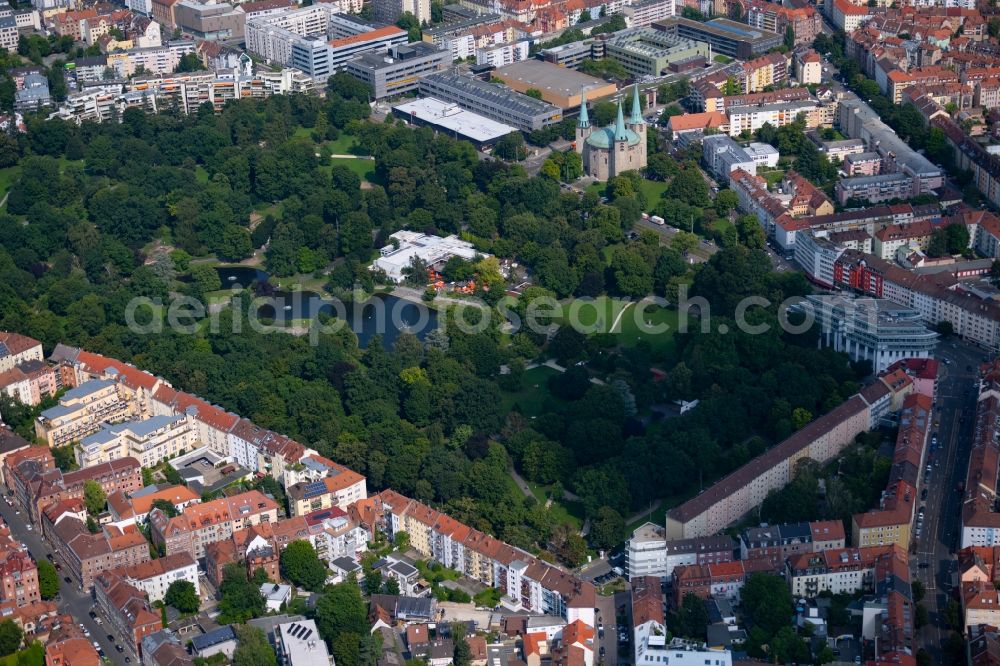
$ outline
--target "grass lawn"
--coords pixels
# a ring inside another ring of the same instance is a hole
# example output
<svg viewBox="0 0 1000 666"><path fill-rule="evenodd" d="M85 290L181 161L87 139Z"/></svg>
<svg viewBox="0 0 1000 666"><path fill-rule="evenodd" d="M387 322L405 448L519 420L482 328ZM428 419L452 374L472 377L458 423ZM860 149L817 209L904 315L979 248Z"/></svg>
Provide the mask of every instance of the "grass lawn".
<svg viewBox="0 0 1000 666"><path fill-rule="evenodd" d="M648 207L652 208L661 198L667 187L667 183L658 181L647 180L643 179L640 184L639 189L645 196Z"/></svg>
<svg viewBox="0 0 1000 666"><path fill-rule="evenodd" d="M556 400L549 393L546 385L548 378L559 372L546 366L541 366L524 372L521 391L513 392L503 391L502 406L505 413L511 411L515 405L519 406L521 412L529 418L537 416L543 411L545 400L550 399Z"/></svg>
<svg viewBox="0 0 1000 666"><path fill-rule="evenodd" d="M554 501L548 510L555 522L569 525L576 530L581 530L584 519L584 508L581 502L572 502L567 500ZM529 487L541 506L545 506L551 487L528 482Z"/></svg>
<svg viewBox="0 0 1000 666"><path fill-rule="evenodd" d="M196 181L203 184L209 182L209 175L206 169L199 165L195 170Z"/></svg>
<svg viewBox="0 0 1000 666"><path fill-rule="evenodd" d="M625 347L632 347L641 339L648 340L654 352L666 354L672 352L674 344L674 335L678 327L678 312L675 310L648 304L637 319L638 310L635 305L623 315L619 325L620 332L618 338L619 345ZM668 328L662 332L653 332L642 329L665 324Z"/></svg>
<svg viewBox="0 0 1000 666"><path fill-rule="evenodd" d="M271 215L277 218L281 217L283 210L283 204L280 202L258 208L254 211L265 217Z"/></svg>
<svg viewBox="0 0 1000 666"><path fill-rule="evenodd" d="M331 150L331 154L359 154L359 149L356 136L346 134L342 134L337 140L325 142L325 145Z"/></svg>
<svg viewBox="0 0 1000 666"><path fill-rule="evenodd" d="M354 172L363 180L370 182L374 182L374 176L375 164L374 160L364 159L340 158L331 158L330 163L330 168L336 165L344 166Z"/></svg>
<svg viewBox="0 0 1000 666"><path fill-rule="evenodd" d="M764 177L770 188L781 181L784 176L784 171L780 169L776 169L758 174Z"/></svg>
<svg viewBox="0 0 1000 666"><path fill-rule="evenodd" d="M713 221L710 227L712 230L717 232L721 234L724 234L728 228L735 226L726 218L718 218Z"/></svg>
<svg viewBox="0 0 1000 666"><path fill-rule="evenodd" d="M20 175L21 167L19 166L14 166L3 169L0 169L0 199L7 194Z"/></svg>
<svg viewBox="0 0 1000 666"><path fill-rule="evenodd" d="M311 139L311 134L314 128L300 127L296 129L291 138L294 139Z"/></svg>
<svg viewBox="0 0 1000 666"><path fill-rule="evenodd" d="M717 63L726 64L732 62L733 58L720 54L714 55L713 61Z"/></svg>

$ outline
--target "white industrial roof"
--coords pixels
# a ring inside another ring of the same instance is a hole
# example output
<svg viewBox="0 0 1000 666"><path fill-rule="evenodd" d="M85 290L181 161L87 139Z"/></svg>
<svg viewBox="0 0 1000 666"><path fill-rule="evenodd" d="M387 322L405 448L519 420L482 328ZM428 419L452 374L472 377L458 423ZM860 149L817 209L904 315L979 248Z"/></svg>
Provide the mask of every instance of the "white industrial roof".
<svg viewBox="0 0 1000 666"><path fill-rule="evenodd" d="M463 109L456 104L445 102L432 97L427 97L394 106L394 110L410 115L421 120L458 133L476 142L487 142L506 135L518 129Z"/></svg>

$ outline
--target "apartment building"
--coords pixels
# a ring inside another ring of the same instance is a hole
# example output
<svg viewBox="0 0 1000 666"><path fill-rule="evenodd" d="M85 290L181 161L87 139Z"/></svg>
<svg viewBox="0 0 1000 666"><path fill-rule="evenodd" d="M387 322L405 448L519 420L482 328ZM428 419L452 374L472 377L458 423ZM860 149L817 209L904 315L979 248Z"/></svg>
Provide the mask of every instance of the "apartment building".
<svg viewBox="0 0 1000 666"><path fill-rule="evenodd" d="M432 22L430 0L373 0L373 13L375 20L392 25L397 22L402 14L409 12L422 24L428 24Z"/></svg>
<svg viewBox="0 0 1000 666"><path fill-rule="evenodd" d="M140 421L130 421L118 424L102 424L99 431L82 439L76 453L77 462L82 468L130 456L139 460L142 466L151 467L166 459L172 458L196 447L198 442L198 432L188 415L180 414L171 416L156 416Z"/></svg>
<svg viewBox="0 0 1000 666"><path fill-rule="evenodd" d="M756 174L757 163L749 153L727 135L709 135L702 140L703 160L709 171L717 179L727 183L732 172L741 169L751 174Z"/></svg>
<svg viewBox="0 0 1000 666"><path fill-rule="evenodd" d="M164 546L166 553L187 552L196 559L204 556L206 544L231 538L235 531L254 525L277 521L277 503L254 489L232 497L228 497L186 507L180 515L170 519L162 510L155 509L149 514L150 532L153 543Z"/></svg>
<svg viewBox="0 0 1000 666"><path fill-rule="evenodd" d="M908 199L914 196L914 179L908 175L903 173L886 173L874 175L858 176L839 179L835 188L835 192L838 202L842 205L846 205L849 200L872 204L901 199Z"/></svg>
<svg viewBox="0 0 1000 666"><path fill-rule="evenodd" d="M179 510L183 510L188 505L200 502L200 496L186 486L179 485L162 487L150 486L130 494L122 491L111 492L107 496L108 509L111 516L111 523L122 529L130 525L138 524L142 525L147 521L148 515L156 502L167 502Z"/></svg>
<svg viewBox="0 0 1000 666"><path fill-rule="evenodd" d="M357 561L366 549L369 540L367 531L358 523L352 520L344 510L335 507L309 513L304 516L309 532L310 537L319 558L327 562L344 557Z"/></svg>
<svg viewBox="0 0 1000 666"><path fill-rule="evenodd" d="M981 379L974 424L972 450L969 462L962 507L962 521L961 548L970 546L987 547L1000 545L1000 514L996 510L995 494L1000 476L1000 394L1000 361L993 361Z"/></svg>
<svg viewBox="0 0 1000 666"><path fill-rule="evenodd" d="M596 595L593 585L535 557L467 526L423 504L387 489L377 497L385 518L384 527L390 538L401 530L409 535L411 547L426 557L432 557L443 565L499 589L525 611L558 616L571 623L578 620L591 627L595 626L594 606Z"/></svg>
<svg viewBox="0 0 1000 666"><path fill-rule="evenodd" d="M713 597L720 597L738 603L741 590L751 572L747 571L747 561L732 561L723 563L711 564L682 565L675 568L673 574L673 600L676 608L682 607L684 596L692 594L702 599Z"/></svg>
<svg viewBox="0 0 1000 666"><path fill-rule="evenodd" d="M871 176L880 174L882 169L882 159L877 153L871 152L861 152L854 154L848 154L843 157L842 170L849 176Z"/></svg>
<svg viewBox="0 0 1000 666"><path fill-rule="evenodd" d="M163 600L171 584L177 581L187 581L193 585L196 593L200 595L200 588L197 563L189 552L179 552L138 564L116 569L112 572L128 584L145 593L149 602L153 603Z"/></svg>
<svg viewBox="0 0 1000 666"><path fill-rule="evenodd" d="M0 373L4 373L13 369L20 364L31 361L43 361L43 354L41 342L17 333L0 331Z"/></svg>
<svg viewBox="0 0 1000 666"><path fill-rule="evenodd" d="M671 0L641 0L623 8L627 27L632 28L649 26L655 22L665 20L675 15L675 3Z"/></svg>
<svg viewBox="0 0 1000 666"><path fill-rule="evenodd" d="M804 115L807 128L815 128L824 124L824 116L821 111L821 107L814 101L803 101L799 102L782 102L752 106L735 106L728 109L727 113L729 120L729 136L738 136L745 132L752 134L756 133L764 124L769 124L774 127L781 127L795 122L799 115Z"/></svg>
<svg viewBox="0 0 1000 666"><path fill-rule="evenodd" d="M417 89L419 80L422 76L445 69L451 62L450 53L421 41L411 44L397 45L390 48L387 54L371 52L361 54L346 63L345 71L368 84L372 89L375 99L381 99L403 94Z"/></svg>
<svg viewBox="0 0 1000 666"><path fill-rule="evenodd" d="M786 575L792 594L796 597L813 598L821 592L827 591L833 594L853 594L866 589L873 589L876 560L881 557L892 556L894 546L880 547L833 549L814 553L805 553L791 558L787 564Z"/></svg>
<svg viewBox="0 0 1000 666"><path fill-rule="evenodd" d="M316 511L336 507L343 509L352 504L367 497L366 478L337 464L329 468L329 476L315 481L302 481L286 488L291 516L299 516Z"/></svg>
<svg viewBox="0 0 1000 666"><path fill-rule="evenodd" d="M664 577L663 573L666 567L666 538L664 528L648 522L635 529L626 544L626 570L630 581L649 576Z"/></svg>
<svg viewBox="0 0 1000 666"><path fill-rule="evenodd" d="M800 459L809 458L823 463L838 455L858 434L870 429L869 403L858 393L831 411L813 421L804 428L714 484L696 497L669 511L666 518L667 539L678 539L705 536L717 533L761 503L770 491L784 487L793 477L796 464Z"/></svg>
<svg viewBox="0 0 1000 666"><path fill-rule="evenodd" d="M248 577L258 568L264 569L271 581L281 582L279 562L280 552L294 540L307 540L315 544L315 536L321 530L302 516L285 519L278 522L261 522L235 530L230 538L210 543L205 547L205 559L207 576L214 585L218 586L223 578L223 569L226 564L240 562L245 564Z"/></svg>
<svg viewBox="0 0 1000 666"><path fill-rule="evenodd" d="M144 592L131 585L114 573L107 572L98 576L95 587L95 600L102 613L108 620L110 630L123 639L124 644L131 654L137 657L141 654L141 645L144 638L157 632L163 628L160 614L153 611L145 597Z"/></svg>
<svg viewBox="0 0 1000 666"><path fill-rule="evenodd" d="M176 70L182 57L196 52L196 42L188 40L175 40L162 45L135 48L109 53L106 59L107 67L113 69L119 78L126 79L131 78L140 72L150 75L171 74Z"/></svg>
<svg viewBox="0 0 1000 666"><path fill-rule="evenodd" d="M154 416L170 416L176 414L184 414L190 417L193 425L197 428L197 441L209 447L213 452L222 456L228 456L230 452L228 434L239 420L239 417L207 402L194 395L176 390L166 385L160 385L152 395L152 405Z"/></svg>
<svg viewBox="0 0 1000 666"><path fill-rule="evenodd" d="M515 42L476 50L476 65L485 65L499 68L510 64L527 60L530 56L531 40L523 40Z"/></svg>
<svg viewBox="0 0 1000 666"><path fill-rule="evenodd" d="M946 276L914 273L873 255L868 255L851 250L844 250L835 262L836 282L877 297L883 297L918 311L924 323L932 326L942 321L949 321L957 335L989 349L1000 347L1000 307Z"/></svg>
<svg viewBox="0 0 1000 666"><path fill-rule="evenodd" d="M30 360L23 362L4 372L0 373L0 393L15 399L24 405L33 406L39 404L43 398L53 396L59 388L59 383L54 368L39 360Z"/></svg>
<svg viewBox="0 0 1000 666"><path fill-rule="evenodd" d="M135 408L132 402L126 398L119 384L111 380L104 379L87 381L63 394L58 405L41 412L35 424L36 436L45 440L51 446L61 446L74 441L79 441L100 429L101 424L119 422L134 414Z"/></svg>
<svg viewBox="0 0 1000 666"><path fill-rule="evenodd" d="M705 645L679 639L667 640L668 632L665 625L664 606L659 577L646 577L633 580L631 587L631 604L633 623L633 663L640 666L668 663L683 666L731 666L732 656L728 650L718 650L708 649Z"/></svg>
<svg viewBox="0 0 1000 666"><path fill-rule="evenodd" d="M834 520L790 524L768 525L746 529L739 535L740 560L766 560L770 562L779 569L788 558L804 553L817 552L831 548L844 548L846 544L842 522Z"/></svg>
<svg viewBox="0 0 1000 666"><path fill-rule="evenodd" d="M101 574L118 568L142 564L150 560L149 544L140 532L135 530L123 533L115 528L106 528L96 534L91 534L84 522L75 517L63 517L53 526L51 532L56 554L68 571L77 579L84 589L89 589Z"/></svg>
<svg viewBox="0 0 1000 666"><path fill-rule="evenodd" d="M3 530L7 532L4 546L0 551L0 611L6 616L11 615L17 608L23 608L41 601L36 563L26 550L21 550L21 543L10 539L9 528L4 525Z"/></svg>
<svg viewBox="0 0 1000 666"><path fill-rule="evenodd" d="M764 91L768 87L779 87L787 83L791 72L788 57L780 53L771 53L743 63L740 78L743 93L750 94Z"/></svg>
<svg viewBox="0 0 1000 666"><path fill-rule="evenodd" d="M822 30L822 18L814 6L807 6L799 8L786 7L779 4L767 2L760 0L753 0L746 8L746 20L748 24L756 28L783 35L790 26L794 33L794 45L811 44L815 38Z"/></svg>
<svg viewBox="0 0 1000 666"><path fill-rule="evenodd" d="M822 72L822 60L819 54L815 51L810 49L796 51L794 55L794 61L795 77L800 85L817 85L821 84L823 79Z"/></svg>

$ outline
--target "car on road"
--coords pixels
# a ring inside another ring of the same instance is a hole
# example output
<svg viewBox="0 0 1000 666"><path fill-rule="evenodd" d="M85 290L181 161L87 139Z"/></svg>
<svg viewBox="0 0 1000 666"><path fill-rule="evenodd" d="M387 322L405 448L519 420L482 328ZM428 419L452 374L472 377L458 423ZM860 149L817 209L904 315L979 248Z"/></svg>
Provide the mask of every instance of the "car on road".
<svg viewBox="0 0 1000 666"><path fill-rule="evenodd" d="M925 488L921 491L921 500L926 500L928 494L928 490L929 489Z"/></svg>
<svg viewBox="0 0 1000 666"><path fill-rule="evenodd" d="M71 584L72 582L72 581L69 576L65 576L63 580L68 584Z"/></svg>
<svg viewBox="0 0 1000 666"><path fill-rule="evenodd" d="M92 619L96 617L96 612L92 610L88 612L88 614Z"/></svg>
<svg viewBox="0 0 1000 666"><path fill-rule="evenodd" d="M51 561L55 558L54 557L52 553L46 553L46 558Z"/></svg>
<svg viewBox="0 0 1000 666"><path fill-rule="evenodd" d="M926 562L923 562L919 563L918 567L922 569L927 568L931 565L930 564Z"/></svg>
<svg viewBox="0 0 1000 666"><path fill-rule="evenodd" d="M108 641L112 643L116 642L115 641L115 637L111 634L108 634L107 637Z"/></svg>
<svg viewBox="0 0 1000 666"><path fill-rule="evenodd" d="M116 650L120 653L124 652L124 648L119 644L116 644L115 647Z"/></svg>

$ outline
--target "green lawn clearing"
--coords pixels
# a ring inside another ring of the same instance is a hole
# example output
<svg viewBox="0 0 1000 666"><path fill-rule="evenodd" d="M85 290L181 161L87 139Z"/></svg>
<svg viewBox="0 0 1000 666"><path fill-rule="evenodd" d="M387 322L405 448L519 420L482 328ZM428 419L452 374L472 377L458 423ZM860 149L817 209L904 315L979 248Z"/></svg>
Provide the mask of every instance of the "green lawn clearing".
<svg viewBox="0 0 1000 666"><path fill-rule="evenodd" d="M645 340L649 342L654 352L665 354L673 351L674 341L674 335L678 327L678 314L677 310L658 306L648 303L641 307L637 304L624 313L620 321L618 329L618 342L621 347L631 347L641 340ZM647 329L666 325L666 331L656 332Z"/></svg>
<svg viewBox="0 0 1000 666"><path fill-rule="evenodd" d="M639 189L645 196L647 207L651 208L660 200L667 188L667 183L659 181L655 181L643 179L640 183Z"/></svg>
<svg viewBox="0 0 1000 666"><path fill-rule="evenodd" d="M781 181L785 173L782 169L776 169L758 174L765 178L770 188Z"/></svg>
<svg viewBox="0 0 1000 666"><path fill-rule="evenodd" d="M20 176L21 168L20 166L13 166L4 169L0 169L0 198L6 195Z"/></svg>
<svg viewBox="0 0 1000 666"><path fill-rule="evenodd" d="M363 180L370 182L374 182L375 174L375 160L367 159L339 158L330 158L330 170L333 166L337 165L346 167L355 173Z"/></svg>
<svg viewBox="0 0 1000 666"><path fill-rule="evenodd" d="M544 402L549 399L556 400L549 393L547 386L547 379L559 372L546 366L540 366L524 372L522 379L522 387L519 391L513 392L503 391L502 406L505 413L510 411L517 405L522 414L530 418L537 416L544 410Z"/></svg>

